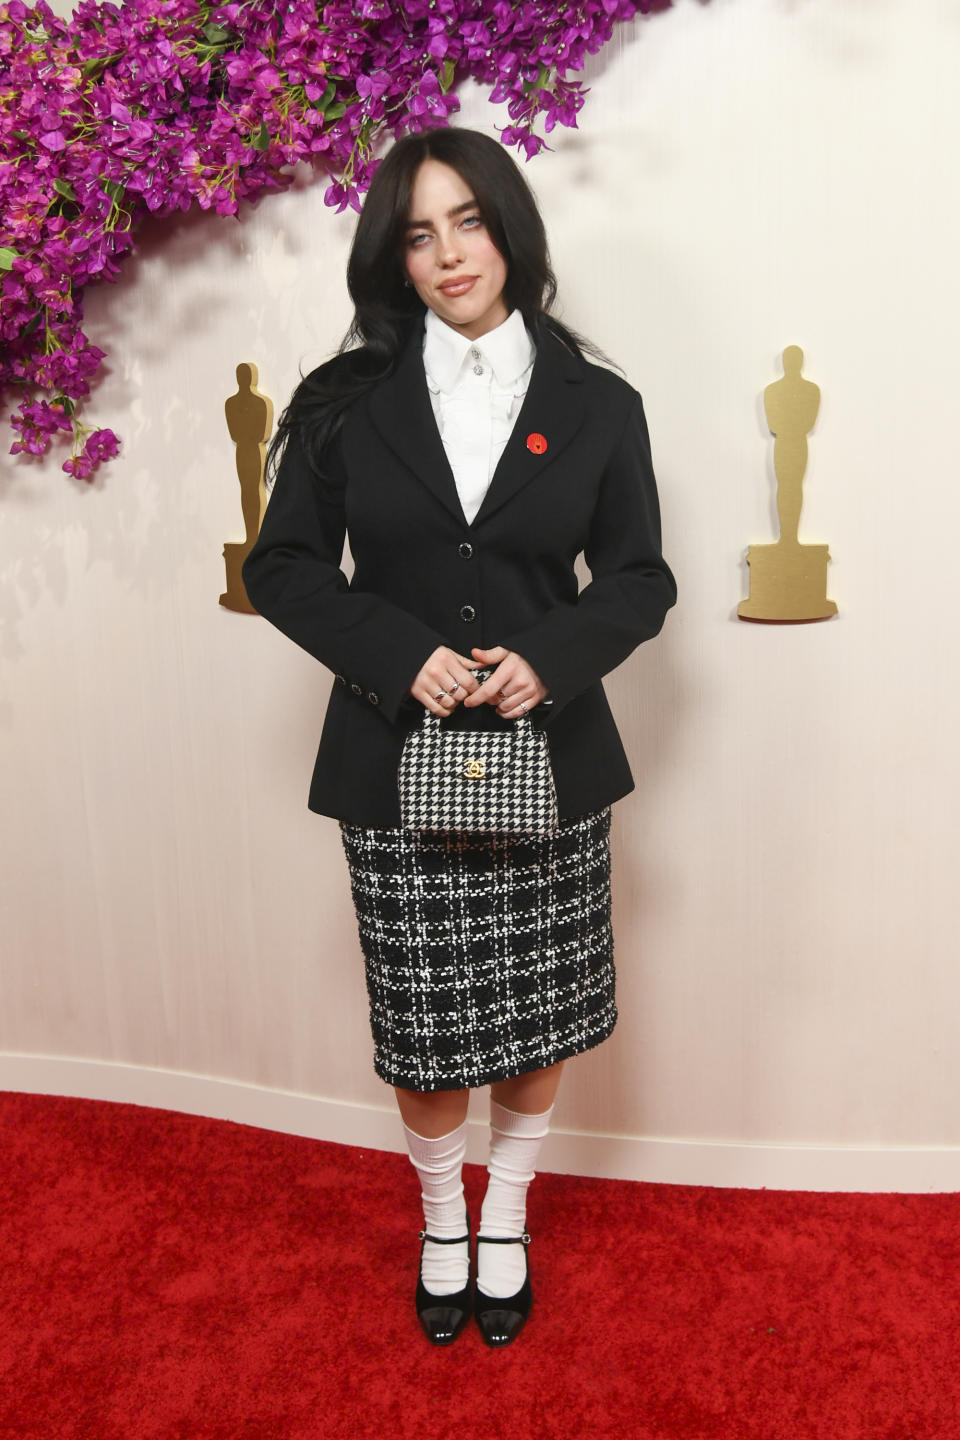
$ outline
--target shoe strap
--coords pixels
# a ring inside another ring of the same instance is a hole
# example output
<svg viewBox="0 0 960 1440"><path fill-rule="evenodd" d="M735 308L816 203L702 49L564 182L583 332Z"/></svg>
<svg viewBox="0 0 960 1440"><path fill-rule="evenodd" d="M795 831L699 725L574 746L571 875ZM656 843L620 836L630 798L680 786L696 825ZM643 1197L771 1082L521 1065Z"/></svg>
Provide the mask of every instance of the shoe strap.
<svg viewBox="0 0 960 1440"><path fill-rule="evenodd" d="M476 1237L478 1243L501 1244L513 1244L520 1243L526 1245L531 1244L531 1236L525 1230L522 1235L511 1237L491 1237L480 1235Z"/></svg>
<svg viewBox="0 0 960 1440"><path fill-rule="evenodd" d="M469 1233L460 1237L452 1238L443 1238L432 1236L425 1230L420 1230L418 1237L423 1242L429 1241L432 1243L442 1245L449 1245L460 1244L469 1242L470 1238Z"/></svg>

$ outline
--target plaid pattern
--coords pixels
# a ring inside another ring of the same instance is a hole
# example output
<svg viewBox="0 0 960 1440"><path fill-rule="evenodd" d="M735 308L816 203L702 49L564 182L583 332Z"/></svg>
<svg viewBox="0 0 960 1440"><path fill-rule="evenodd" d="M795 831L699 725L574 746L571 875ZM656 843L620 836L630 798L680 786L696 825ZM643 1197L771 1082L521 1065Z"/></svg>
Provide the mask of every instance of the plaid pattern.
<svg viewBox="0 0 960 1440"><path fill-rule="evenodd" d="M546 836L494 836L460 832L436 834L340 824L365 962L377 1074L387 1082L422 1091L474 1087L545 1067L597 1045L611 1033L617 1018L610 909L609 808L593 814L560 821L557 833Z"/></svg>

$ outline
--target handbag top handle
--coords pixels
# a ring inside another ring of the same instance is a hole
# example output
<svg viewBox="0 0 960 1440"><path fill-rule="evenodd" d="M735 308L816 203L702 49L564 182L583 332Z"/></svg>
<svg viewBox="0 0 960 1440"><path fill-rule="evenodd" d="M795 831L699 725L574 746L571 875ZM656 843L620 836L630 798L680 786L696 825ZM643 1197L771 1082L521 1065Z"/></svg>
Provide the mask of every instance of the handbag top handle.
<svg viewBox="0 0 960 1440"><path fill-rule="evenodd" d="M424 728L440 728L448 716L437 716L425 709L422 723ZM518 727L533 728L532 716L528 713L509 723ZM472 733L465 729L464 733Z"/></svg>

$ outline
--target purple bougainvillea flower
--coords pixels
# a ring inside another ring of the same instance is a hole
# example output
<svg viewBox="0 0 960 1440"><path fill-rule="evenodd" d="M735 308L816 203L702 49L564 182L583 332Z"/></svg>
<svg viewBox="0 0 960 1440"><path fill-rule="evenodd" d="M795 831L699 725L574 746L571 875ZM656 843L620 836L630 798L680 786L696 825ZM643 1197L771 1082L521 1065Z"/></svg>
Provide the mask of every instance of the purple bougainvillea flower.
<svg viewBox="0 0 960 1440"><path fill-rule="evenodd" d="M86 456L96 464L116 456L119 450L119 443L118 438L110 428L102 428L91 433L86 439L84 448Z"/></svg>
<svg viewBox="0 0 960 1440"><path fill-rule="evenodd" d="M388 71L382 70L367 75L363 73L357 77L356 86L358 95L364 98L370 97L379 100L391 85L391 79Z"/></svg>

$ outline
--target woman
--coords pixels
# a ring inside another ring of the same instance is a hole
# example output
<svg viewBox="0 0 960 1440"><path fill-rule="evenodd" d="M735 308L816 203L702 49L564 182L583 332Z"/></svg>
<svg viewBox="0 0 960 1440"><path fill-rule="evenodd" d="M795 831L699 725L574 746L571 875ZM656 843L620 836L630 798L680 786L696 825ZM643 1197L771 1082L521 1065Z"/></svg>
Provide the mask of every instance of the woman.
<svg viewBox="0 0 960 1440"><path fill-rule="evenodd" d="M399 140L378 168L359 222L346 276L356 315L340 354L302 381L281 421L273 450L283 454L258 542L243 569L256 608L336 674L310 791L310 808L340 820L365 961L377 1074L394 1086L425 1210L415 1308L432 1344L452 1343L472 1310L489 1345L508 1345L521 1330L532 1306L524 1206L565 1060L605 1040L616 1022L609 896L609 806L634 785L600 679L661 627L676 587L661 554L657 500L641 399L619 376L586 361L576 338L548 313L556 291L537 205L513 160L495 140L469 130L437 129ZM426 710L466 729L508 727L527 714L547 735L561 821L555 835L422 834L401 826L396 778L404 741ZM469 1089L491 1086L490 1175L478 1229L476 1293L472 1294L468 1219L461 1180ZM593 581L579 596L573 562L584 551ZM347 528L356 569L350 583L339 569Z"/></svg>

